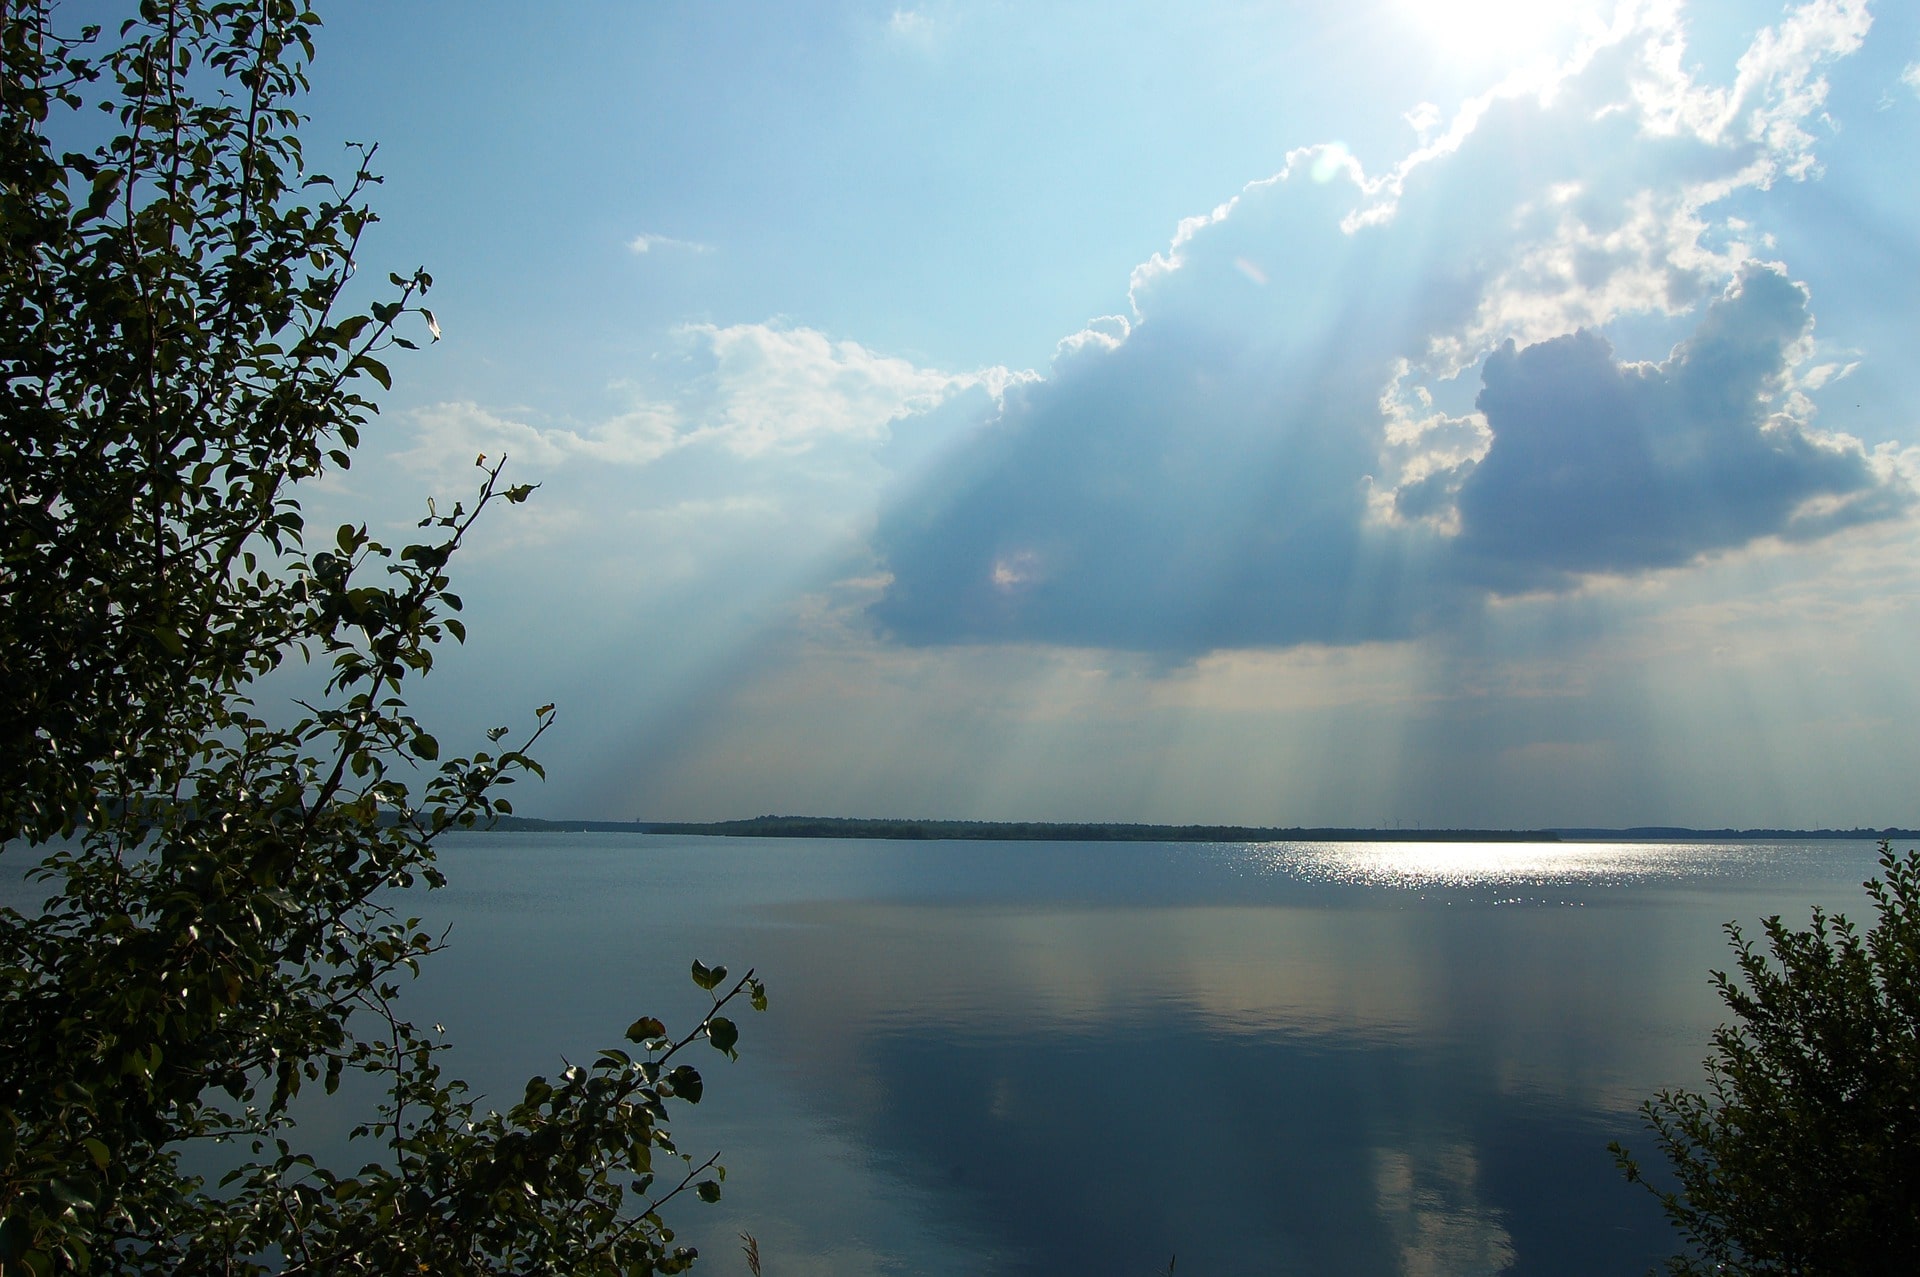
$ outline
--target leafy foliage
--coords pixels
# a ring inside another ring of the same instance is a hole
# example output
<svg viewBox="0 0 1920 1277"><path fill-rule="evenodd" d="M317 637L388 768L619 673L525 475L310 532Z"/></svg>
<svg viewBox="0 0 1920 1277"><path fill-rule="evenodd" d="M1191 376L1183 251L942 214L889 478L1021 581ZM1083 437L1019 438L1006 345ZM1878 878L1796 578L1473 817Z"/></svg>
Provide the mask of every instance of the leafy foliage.
<svg viewBox="0 0 1920 1277"><path fill-rule="evenodd" d="M701 1039L732 1056L738 1029L721 1011L738 998L764 1006L760 982L695 964L710 1011L684 1036L642 1019L623 1049L529 1085L506 1114L482 1112L439 1064L444 1046L398 1013L399 984L440 942L395 909L401 888L442 883L434 848L444 834L512 810L499 788L541 769L528 751L553 720L545 705L518 738L495 728L486 749L452 758L406 708L405 688L432 668L437 644L465 637L447 567L487 506L529 498L482 458L477 497L421 519L419 541L393 549L354 524L310 540L295 486L349 464L410 324L437 336L426 272L390 276L384 297L353 281L374 176L364 147L344 180L308 171L297 131L318 18L297 0L145 0L109 40L98 27L62 33L52 0L4 0L0 99L0 587L0 835L53 894L43 912L0 914L0 1272L675 1272L691 1262L657 1212L678 1191L717 1196L719 1173L678 1154L665 1127L670 1102L698 1102L703 1082L684 1053ZM293 1148L290 1106L309 1084L331 1093L349 1070L371 1075L386 1098L358 1134L380 1147L376 1164L345 1178ZM260 682L297 658L325 663L323 692L270 715L255 706ZM182 1164L208 1165L207 1145L234 1152L228 1175L211 1187Z"/></svg>
<svg viewBox="0 0 1920 1277"><path fill-rule="evenodd" d="M1815 911L1807 930L1788 929L1776 915L1763 923L1771 956L1759 952L1734 923L1726 926L1740 975L1714 972L1712 982L1738 1022L1715 1030L1706 1092L1664 1091L1641 1109L1679 1183L1675 1190L1650 1186L1693 1252L1668 1261L1673 1274L1877 1274L1920 1270L1920 852L1898 857L1881 842L1882 877L1865 883L1879 919L1864 936L1842 916ZM1612 1150L1630 1180L1646 1183L1632 1157L1616 1143Z"/></svg>

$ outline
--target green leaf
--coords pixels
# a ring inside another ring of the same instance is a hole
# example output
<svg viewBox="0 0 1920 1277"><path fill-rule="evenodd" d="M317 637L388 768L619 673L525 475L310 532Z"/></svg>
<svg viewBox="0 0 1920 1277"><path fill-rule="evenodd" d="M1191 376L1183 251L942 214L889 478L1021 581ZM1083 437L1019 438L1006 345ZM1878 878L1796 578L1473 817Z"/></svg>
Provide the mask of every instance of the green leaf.
<svg viewBox="0 0 1920 1277"><path fill-rule="evenodd" d="M738 1029L732 1021L724 1017L716 1016L708 1020L707 1033L711 1046L733 1058L738 1058L734 1048L738 1040Z"/></svg>
<svg viewBox="0 0 1920 1277"><path fill-rule="evenodd" d="M92 1198L85 1189L64 1179L56 1178L48 1182L46 1190L48 1196L61 1205L84 1210L91 1209L94 1203Z"/></svg>
<svg viewBox="0 0 1920 1277"><path fill-rule="evenodd" d="M701 1181L695 1186L695 1191L702 1202L713 1203L720 1201L721 1196L721 1186L714 1180L709 1179Z"/></svg>
<svg viewBox="0 0 1920 1277"><path fill-rule="evenodd" d="M637 1020L627 1028L624 1036L631 1042L641 1043L666 1037L666 1029L664 1023L656 1018L649 1016Z"/></svg>
<svg viewBox="0 0 1920 1277"><path fill-rule="evenodd" d="M726 978L727 970L724 966L709 968L696 959L691 964L692 981L701 989L711 991Z"/></svg>
<svg viewBox="0 0 1920 1277"><path fill-rule="evenodd" d="M704 1083L699 1073L690 1065L680 1065L670 1071L665 1080L675 1094L693 1104L699 1103L704 1091Z"/></svg>
<svg viewBox="0 0 1920 1277"><path fill-rule="evenodd" d="M392 384L391 375L387 367L380 361L368 355L355 356L350 365L350 369L367 372L384 389L390 390Z"/></svg>

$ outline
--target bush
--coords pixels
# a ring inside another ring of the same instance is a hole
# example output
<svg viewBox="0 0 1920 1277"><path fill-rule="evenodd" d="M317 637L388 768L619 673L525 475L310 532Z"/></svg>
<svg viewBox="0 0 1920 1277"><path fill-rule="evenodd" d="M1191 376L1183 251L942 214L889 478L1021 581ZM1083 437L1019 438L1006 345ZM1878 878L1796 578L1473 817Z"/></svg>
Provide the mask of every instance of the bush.
<svg viewBox="0 0 1920 1277"><path fill-rule="evenodd" d="M1667 1262L1673 1274L1876 1274L1920 1271L1920 853L1900 858L1883 841L1880 862L1885 876L1864 884L1879 916L1864 937L1843 917L1814 910L1810 928L1794 931L1772 916L1763 923L1770 955L1759 953L1734 923L1726 927L1740 974L1713 973L1712 981L1737 1022L1715 1030L1705 1093L1663 1091L1641 1109L1678 1182L1672 1190L1649 1184L1630 1155L1616 1143L1611 1148L1629 1180L1648 1184L1692 1251Z"/></svg>
<svg viewBox="0 0 1920 1277"><path fill-rule="evenodd" d="M530 1083L507 1114L481 1113L439 1064L444 1046L397 1012L398 985L440 942L392 909L398 888L439 885L438 840L512 809L499 789L540 768L527 750L553 720L543 706L514 743L502 726L480 751L448 759L404 699L446 638L465 639L447 568L483 509L530 496L484 460L475 498L420 520L421 540L394 550L353 524L309 540L295 488L349 463L390 375L382 359L439 327L419 302L432 283L425 272L352 285L373 177L364 148L344 181L308 171L297 131L317 17L295 0L145 0L107 43L98 27L62 33L52 0L6 0L0 38L0 416L0 835L54 893L43 913L0 917L0 1273L180 1271L649 1273L678 1271L692 1261L656 1212L679 1191L718 1196L717 1176L676 1153L665 1124L671 1101L698 1102L703 1083L685 1053L701 1040L731 1056L738 1032L721 1010L737 998L764 1005L759 981L694 964L711 1009L683 1035L643 1017L627 1033L635 1047ZM377 1164L341 1177L296 1149L289 1107L308 1085L331 1092L348 1070L372 1075L386 1097L360 1128ZM270 715L254 706L260 682L296 657L325 663L324 691ZM182 1167L183 1149L230 1150L227 1175L211 1187Z"/></svg>

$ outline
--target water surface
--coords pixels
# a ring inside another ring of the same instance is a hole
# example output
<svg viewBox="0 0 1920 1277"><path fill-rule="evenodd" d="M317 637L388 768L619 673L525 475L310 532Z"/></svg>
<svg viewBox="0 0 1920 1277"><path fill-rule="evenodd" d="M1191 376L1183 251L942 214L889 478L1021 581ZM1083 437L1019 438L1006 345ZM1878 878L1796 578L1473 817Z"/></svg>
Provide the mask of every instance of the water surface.
<svg viewBox="0 0 1920 1277"><path fill-rule="evenodd" d="M686 1147L721 1147L731 1171L720 1207L679 1211L677 1221L721 1272L744 1271L735 1235L752 1231L771 1273L1156 1274L1177 1254L1177 1273L1590 1274L1644 1271L1670 1249L1669 1231L1648 1198L1623 1184L1605 1148L1612 1138L1652 1153L1634 1108L1658 1087L1698 1082L1709 1030L1722 1018L1705 976L1728 961L1721 923L1779 913L1801 922L1814 901L1864 915L1873 844L1070 844L487 835L462 840L445 857L454 887L424 902L455 924L454 947L417 992L457 1040L470 1079L509 1095L524 1076L607 1045L641 1011L688 1019L699 1004L683 973L690 958L759 968L774 1007L745 1021L741 1062L710 1058L708 1104L680 1128Z"/></svg>
<svg viewBox="0 0 1920 1277"><path fill-rule="evenodd" d="M1150 1277L1178 1255L1177 1274L1617 1274L1645 1272L1671 1249L1671 1234L1647 1195L1624 1184L1605 1149L1613 1138L1653 1155L1635 1108L1659 1087L1698 1084L1709 1031L1723 1018L1706 973L1730 963L1721 924L1779 913L1802 924L1814 902L1865 918L1874 844L1021 843L723 839L682 836L485 834L458 837L442 853L451 887L403 902L453 942L407 997L417 1020L444 1023L457 1048L451 1070L505 1107L529 1075L589 1059L642 1013L690 1026L704 1003L685 975L691 958L760 970L773 996L769 1013L742 1016L741 1061L699 1051L708 1100L675 1124L683 1149L721 1150L730 1172L721 1204L677 1203L668 1218L703 1251L706 1273L745 1273L737 1234L751 1231L770 1275L976 1274ZM307 1116L308 1141L347 1166L370 1155L343 1140L358 1111ZM0 888L18 908L37 899L9 872Z"/></svg>

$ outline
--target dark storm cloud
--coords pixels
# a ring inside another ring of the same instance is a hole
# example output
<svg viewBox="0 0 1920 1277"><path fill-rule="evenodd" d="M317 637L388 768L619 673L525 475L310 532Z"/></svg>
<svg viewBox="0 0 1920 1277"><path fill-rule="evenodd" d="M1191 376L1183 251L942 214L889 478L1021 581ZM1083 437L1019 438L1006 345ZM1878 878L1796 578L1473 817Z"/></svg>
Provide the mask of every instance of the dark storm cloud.
<svg viewBox="0 0 1920 1277"><path fill-rule="evenodd" d="M1880 483L1858 445L1820 441L1774 409L1791 351L1811 325L1804 291L1771 268L1749 268L1729 296L1712 305L1694 335L1659 365L1622 365L1602 336L1586 330L1517 350L1511 341L1487 359L1478 404L1494 437L1490 449L1460 479L1457 502L1462 531L1453 548L1461 574L1501 589L1563 584L1572 573L1628 573L1674 566L1769 535L1818 536L1901 507L1906 496ZM1801 514L1814 501L1819 514Z"/></svg>
<svg viewBox="0 0 1920 1277"><path fill-rule="evenodd" d="M1000 417L944 475L927 482L883 517L878 539L894 578L875 615L907 642L1024 640L1188 653L1219 647L1359 640L1410 634L1428 593L1409 569L1419 546L1403 532L1382 536L1367 526L1365 511L1378 390L1362 368L1331 364L1288 367L1272 355L1172 326L1148 325L1115 350L1084 351L1065 360L1052 379L1010 392Z"/></svg>

